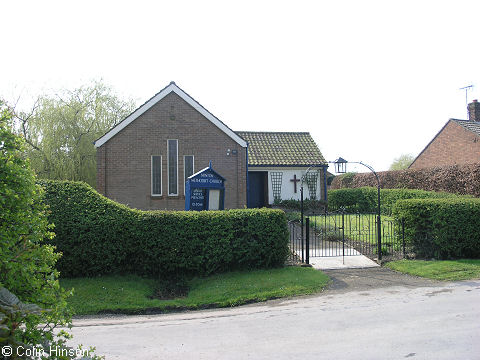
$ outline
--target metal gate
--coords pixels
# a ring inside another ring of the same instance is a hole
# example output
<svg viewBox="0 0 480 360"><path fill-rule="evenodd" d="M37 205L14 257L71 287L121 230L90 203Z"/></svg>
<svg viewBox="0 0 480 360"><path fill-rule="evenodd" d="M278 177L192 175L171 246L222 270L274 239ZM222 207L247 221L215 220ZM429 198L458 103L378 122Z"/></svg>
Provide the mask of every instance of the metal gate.
<svg viewBox="0 0 480 360"><path fill-rule="evenodd" d="M311 257L357 256L362 255L377 260L381 248L381 258L390 260L404 258L406 254L406 248L403 221L398 221L390 217L382 216L380 231L380 244L378 238L377 214L350 214L343 212L333 212L305 217L305 222L302 227L301 221L289 221L290 239L290 245L292 256L308 264Z"/></svg>

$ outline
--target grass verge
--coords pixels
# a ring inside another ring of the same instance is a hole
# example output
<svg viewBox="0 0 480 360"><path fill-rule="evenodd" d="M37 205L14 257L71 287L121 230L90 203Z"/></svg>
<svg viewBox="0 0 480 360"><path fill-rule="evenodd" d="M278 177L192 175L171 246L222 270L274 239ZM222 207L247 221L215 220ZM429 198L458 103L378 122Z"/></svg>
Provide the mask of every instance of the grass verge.
<svg viewBox="0 0 480 360"><path fill-rule="evenodd" d="M385 266L393 270L417 276L438 280L450 281L474 279L480 278L480 260L461 259L463 260L437 260L433 261L415 260L400 260L387 263Z"/></svg>
<svg viewBox="0 0 480 360"><path fill-rule="evenodd" d="M328 284L329 278L321 272L311 268L289 267L279 269L259 270L248 272L233 272L215 275L210 277L193 279L188 283L190 290L186 297L169 300L162 300L151 298L158 286L157 280L138 277L133 275L121 276L107 276L92 278L61 279L61 285L67 289L74 288L74 295L70 298L69 303L76 315L107 313L115 313L136 314L173 311L177 310L198 309L234 306L271 299L299 295L312 294L320 291Z"/></svg>

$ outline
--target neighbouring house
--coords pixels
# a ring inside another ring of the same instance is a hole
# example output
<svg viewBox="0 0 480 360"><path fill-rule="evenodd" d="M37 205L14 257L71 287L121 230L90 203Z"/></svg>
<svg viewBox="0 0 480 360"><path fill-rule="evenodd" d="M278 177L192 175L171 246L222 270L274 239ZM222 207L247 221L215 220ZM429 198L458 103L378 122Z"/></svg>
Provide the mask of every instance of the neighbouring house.
<svg viewBox="0 0 480 360"><path fill-rule="evenodd" d="M326 200L326 177L328 165L309 133L267 132L235 132L212 114L173 82L167 86L95 142L97 153L97 190L109 198L134 208L149 210L159 209L180 210L185 209L185 183L188 177L212 164L212 169L224 178L224 209L268 206L281 199L300 199L300 180L304 177L304 197Z"/></svg>
<svg viewBox="0 0 480 360"><path fill-rule="evenodd" d="M431 167L480 163L480 104L476 99L468 105L469 120L449 119L447 122L437 134L415 159L409 167L411 169L419 169Z"/></svg>

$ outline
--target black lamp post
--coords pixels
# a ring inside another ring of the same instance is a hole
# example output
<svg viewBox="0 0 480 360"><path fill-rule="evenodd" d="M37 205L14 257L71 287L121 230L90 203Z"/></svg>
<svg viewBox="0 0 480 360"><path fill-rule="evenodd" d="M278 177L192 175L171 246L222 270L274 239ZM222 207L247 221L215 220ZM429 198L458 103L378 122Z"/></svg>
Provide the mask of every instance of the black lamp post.
<svg viewBox="0 0 480 360"><path fill-rule="evenodd" d="M378 199L377 214L377 236L378 258L379 262L382 258L381 237L381 214L380 210L381 206L380 193L380 183L378 175L372 167L362 162L350 162L340 157L333 162L335 167L335 173L346 173L346 163L358 164L362 165L366 167L375 175L377 182L377 195Z"/></svg>

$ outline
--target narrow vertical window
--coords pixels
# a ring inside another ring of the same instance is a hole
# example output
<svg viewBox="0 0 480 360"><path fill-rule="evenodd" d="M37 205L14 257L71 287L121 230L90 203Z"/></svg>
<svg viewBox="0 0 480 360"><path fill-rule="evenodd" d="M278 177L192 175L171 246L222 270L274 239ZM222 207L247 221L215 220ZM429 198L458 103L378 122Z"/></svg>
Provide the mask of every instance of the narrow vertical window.
<svg viewBox="0 0 480 360"><path fill-rule="evenodd" d="M184 186L186 182L188 178L188 177L194 174L194 156L192 155L185 155L184 158Z"/></svg>
<svg viewBox="0 0 480 360"><path fill-rule="evenodd" d="M168 140L168 195L178 195L178 140Z"/></svg>
<svg viewBox="0 0 480 360"><path fill-rule="evenodd" d="M152 196L157 196L162 195L162 156L151 156L151 192Z"/></svg>

